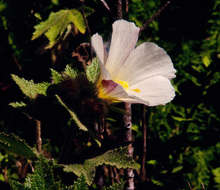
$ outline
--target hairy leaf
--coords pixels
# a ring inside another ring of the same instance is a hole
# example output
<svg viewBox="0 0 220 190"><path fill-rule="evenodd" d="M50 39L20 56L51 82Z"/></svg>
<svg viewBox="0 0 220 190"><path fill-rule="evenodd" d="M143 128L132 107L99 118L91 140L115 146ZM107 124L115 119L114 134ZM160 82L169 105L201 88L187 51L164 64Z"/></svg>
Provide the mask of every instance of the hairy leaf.
<svg viewBox="0 0 220 190"><path fill-rule="evenodd" d="M26 105L26 103L22 102L12 102L10 103L9 104L9 105L15 108L19 108L27 106Z"/></svg>
<svg viewBox="0 0 220 190"><path fill-rule="evenodd" d="M6 134L2 132L0 134L0 147L6 150L7 151L17 154L29 159L32 159L37 157L36 153L34 152L30 146L26 144L26 142L15 135L13 134Z"/></svg>
<svg viewBox="0 0 220 190"><path fill-rule="evenodd" d="M98 63L98 59L96 58L93 59L91 64L87 66L86 70L86 74L89 81L93 83L95 83L99 78L100 72L100 68Z"/></svg>
<svg viewBox="0 0 220 190"><path fill-rule="evenodd" d="M35 32L33 33L32 40L33 40L39 37L43 34L48 38L49 42L49 43L46 48L51 48L60 40L63 35L69 24L74 24L74 25L81 33L85 33L86 29L86 28L82 14L77 10L76 9L72 9L70 10L61 10L57 12L52 12L47 20L40 23L33 28L35 28Z"/></svg>
<svg viewBox="0 0 220 190"><path fill-rule="evenodd" d="M140 165L134 161L131 157L128 156L127 151L127 147L122 147L112 150L110 150L101 155L91 159L86 160L84 163L85 164L80 164L64 165L64 171L68 172L72 172L76 175L79 176L84 175L88 184L91 185L95 176L95 169L97 166L104 165L104 164L114 166L118 168L128 168L139 169L140 167Z"/></svg>
<svg viewBox="0 0 220 190"><path fill-rule="evenodd" d="M55 70L54 69L50 69L51 71L51 78L53 83L56 84L60 83L63 79L61 74Z"/></svg>
<svg viewBox="0 0 220 190"><path fill-rule="evenodd" d="M50 85L50 83L44 82L40 83L36 83L36 85L31 79L30 81L26 80L23 78L21 78L16 75L12 74L12 78L19 87L22 92L27 96L32 99L34 99L36 98L38 94L45 95L46 95L46 91L47 89Z"/></svg>
<svg viewBox="0 0 220 190"><path fill-rule="evenodd" d="M84 131L88 131L87 127L80 122L82 121L80 121L75 113L67 107L67 106L61 99L57 94L56 96L57 98L60 103L69 113L71 117L79 128L80 129Z"/></svg>
<svg viewBox="0 0 220 190"><path fill-rule="evenodd" d="M63 73L74 79L75 78L76 78L79 73L76 69L73 69L70 65L66 65L66 67Z"/></svg>

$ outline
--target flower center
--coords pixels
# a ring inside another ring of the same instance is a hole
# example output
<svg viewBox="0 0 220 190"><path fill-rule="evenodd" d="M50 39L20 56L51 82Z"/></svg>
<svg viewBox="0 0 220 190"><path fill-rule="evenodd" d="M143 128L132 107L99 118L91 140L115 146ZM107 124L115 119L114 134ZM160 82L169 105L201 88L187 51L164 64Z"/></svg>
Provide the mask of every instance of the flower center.
<svg viewBox="0 0 220 190"><path fill-rule="evenodd" d="M129 89L129 85L128 82L120 80L116 80L113 82L117 82L116 83L121 85L125 90L129 90L128 89L138 93L142 92L141 91L141 90L137 88L135 89Z"/></svg>

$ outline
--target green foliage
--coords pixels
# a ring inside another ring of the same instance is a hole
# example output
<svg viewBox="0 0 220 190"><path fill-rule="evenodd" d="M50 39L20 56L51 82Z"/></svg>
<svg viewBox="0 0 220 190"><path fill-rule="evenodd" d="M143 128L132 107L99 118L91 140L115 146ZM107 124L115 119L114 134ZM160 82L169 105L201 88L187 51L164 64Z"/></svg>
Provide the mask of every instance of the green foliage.
<svg viewBox="0 0 220 190"><path fill-rule="evenodd" d="M79 73L77 69L72 68L70 65L66 65L65 69L63 73L73 79L76 78Z"/></svg>
<svg viewBox="0 0 220 190"><path fill-rule="evenodd" d="M53 170L53 165L52 161L49 161L41 157L36 163L35 169L33 174L28 174L28 175L25 179L25 181L23 185L18 183L19 182L11 181L10 184L13 190L18 190L22 189L27 190L55 190L53 189L61 190L61 186L60 182L56 182L54 177Z"/></svg>
<svg viewBox="0 0 220 190"><path fill-rule="evenodd" d="M193 150L195 151L193 155L194 157L196 167L194 169L194 175L193 177L190 173L189 175L188 173L189 179L195 178L193 181L193 183L197 182L198 183L193 185L198 187L202 184L206 187L208 187L211 175L211 170L210 172L209 167L210 161L212 161L214 156L213 153L213 148L211 148L205 151L197 150Z"/></svg>
<svg viewBox="0 0 220 190"><path fill-rule="evenodd" d="M12 190L26 190L26 189L22 184L17 181L13 180L10 180L9 182Z"/></svg>
<svg viewBox="0 0 220 190"><path fill-rule="evenodd" d="M104 190L124 190L125 185L125 181L121 181L120 183L115 183L112 185L108 187L105 187Z"/></svg>
<svg viewBox="0 0 220 190"><path fill-rule="evenodd" d="M63 70L65 71L60 72L60 73L53 69L49 69L51 70L51 76L52 82L53 84L57 84L61 82L66 78L64 77L69 77L73 79L74 79L79 75L79 71L78 70L73 68L69 65L66 65L65 69Z"/></svg>
<svg viewBox="0 0 220 190"><path fill-rule="evenodd" d="M37 163L33 174L30 174L26 177L24 185L26 189L35 190L46 190L59 189L60 184L56 182L55 181L53 173L53 165L51 162L53 161L49 161L41 158Z"/></svg>
<svg viewBox="0 0 220 190"><path fill-rule="evenodd" d="M39 37L43 34L48 38L49 42L49 44L45 47L48 48L52 48L63 36L65 31L69 26L72 23L81 33L85 33L86 29L86 28L82 14L77 10L75 9L71 9L73 10L61 10L57 12L56 13L52 12L47 20L42 22L39 24L35 26L35 32L33 33L32 40L33 40Z"/></svg>
<svg viewBox="0 0 220 190"><path fill-rule="evenodd" d="M62 184L61 185L61 181L57 180L54 175L54 165L53 161L40 157L40 158L36 163L35 169L33 173L28 175L25 179L25 182L22 184L14 180L10 179L9 182L12 189L13 190L63 190L88 190L88 185L86 184L85 177L83 176L78 177L76 181L74 181L74 184L70 186L66 186Z"/></svg>
<svg viewBox="0 0 220 190"><path fill-rule="evenodd" d="M1 0L0 3L0 13L5 10L7 5L6 4L6 3Z"/></svg>
<svg viewBox="0 0 220 190"><path fill-rule="evenodd" d="M117 167L118 168L128 168L139 169L139 164L135 162L132 158L128 156L127 151L127 147L122 147L112 150L110 150L101 155L91 159L85 160L86 161L82 164L76 164L68 165L64 165L64 171L67 172L72 172L76 175L79 176L84 175L88 184L91 185L95 176L95 171L96 167L104 164Z"/></svg>
<svg viewBox="0 0 220 190"><path fill-rule="evenodd" d="M216 184L216 188L219 189L220 189L220 166L219 168L213 169L212 172L214 176L214 180Z"/></svg>
<svg viewBox="0 0 220 190"><path fill-rule="evenodd" d="M63 79L62 75L60 73L53 69L49 69L51 70L51 75L52 83L56 84L60 83Z"/></svg>
<svg viewBox="0 0 220 190"><path fill-rule="evenodd" d="M98 60L99 59L95 58L93 59L91 64L87 66L86 70L86 74L89 81L93 83L97 82L97 81L99 78L100 73L100 69L99 65Z"/></svg>
<svg viewBox="0 0 220 190"><path fill-rule="evenodd" d="M35 99L36 98L38 94L45 95L46 95L46 91L50 84L51 83L44 82L35 84L33 81L33 80L28 81L23 78L21 78L16 75L12 74L12 78L19 87L22 92L31 99Z"/></svg>
<svg viewBox="0 0 220 190"><path fill-rule="evenodd" d="M13 102L9 103L9 105L15 108L19 108L24 107L27 105L23 102Z"/></svg>
<svg viewBox="0 0 220 190"><path fill-rule="evenodd" d="M79 128L79 129L84 131L88 131L87 127L80 122L82 121L80 121L75 113L67 107L67 106L61 99L57 94L56 97L61 105L68 111L71 117L76 124Z"/></svg>
<svg viewBox="0 0 220 190"><path fill-rule="evenodd" d="M22 156L29 159L32 159L37 157L37 155L27 143L23 140L13 134L6 134L2 132L0 134L0 148L3 149L4 149L9 152L14 153L18 155Z"/></svg>
<svg viewBox="0 0 220 190"><path fill-rule="evenodd" d="M149 25L146 31L142 32L138 43L145 41L155 42L166 50L172 59L178 75L174 80L176 95L175 99L167 105L154 108L147 108L148 143L150 146L147 150L147 171L150 182L159 189L172 189L181 190L189 189L188 182L195 189L202 190L204 185L206 189L220 189L219 168L220 143L218 143L219 126L220 122L218 100L219 91L220 77L219 67L220 49L220 14L219 10L220 1L201 1L201 4L193 1L189 3L185 1L174 1L157 17ZM1 70L0 88L1 100L0 104L4 111L0 119L0 128L13 130L23 135L29 132L27 127L21 129L14 124L18 121L22 122L20 117L13 117L13 121L7 122L11 116L3 103L9 104L11 96L6 97L13 87L8 91L3 87L7 86L8 77L15 65L19 66L19 72L23 72L22 75L30 71L41 80L50 77L45 75L37 75L43 71L41 64L47 67L47 63L41 60L50 60L50 49L47 53L39 54L37 50L41 49L38 43L34 43L29 40L31 36L29 32L33 30L35 20L44 20L34 28L33 40L44 35L50 40L46 48L51 48L64 39L69 40L61 49L57 48L52 50L57 59L55 68L63 68L67 64L72 64L72 59L68 57L77 45L88 40L89 36L71 36L71 31L85 33L85 25L80 11L63 10L64 7L73 7L84 11L85 17L95 14L87 20L92 32L103 32L107 38L111 32L112 19L106 14L97 9L103 2L95 0L85 1L82 6L74 2L65 2L57 0L45 1L28 1L27 6L18 6L12 1L0 0L0 36L2 46L0 50L4 67ZM128 21L133 21L140 27L163 5L163 1L154 1L130 0L129 5L129 12L123 12ZM103 162L95 159L81 164L74 164L72 169L77 176L82 176L77 179L82 184L92 180L95 172L96 162ZM32 99L36 98L38 94L46 95L48 83L42 86L18 77L14 76L16 82L24 94ZM140 164L142 153L140 149L143 135L141 125L140 112L135 110L132 116L135 123L132 128L134 133L134 154ZM121 119L124 112L118 104L111 106L106 121L106 125L112 136L119 136L114 130L122 125ZM42 128L43 140L54 141L49 138L55 136L60 132L58 128L59 121L54 125L58 116L62 120L62 114L58 113L51 122L49 117L44 119ZM73 147L68 144L63 147L52 145L55 150L55 156L50 152L56 161L61 151L68 149L78 151L87 156L88 152L81 152L84 146L92 151L94 144L87 147L76 133L77 138L71 139L75 143ZM78 72L67 65L65 70L61 72L51 69L52 84L58 84L69 77L75 78ZM88 80L92 83L96 82L100 71L95 58L87 68L86 72ZM70 116L79 128L86 131L87 129L79 120L74 112L61 101L61 103L70 114ZM0 147L8 150L14 148L19 154L26 150L22 148L17 149L13 143L0 139ZM28 177L32 186L40 181L45 182L43 174L35 177ZM78 187L77 183L68 187L57 185L54 179L54 189L71 190ZM194 20L195 25L199 22L199 31L197 36L191 35L195 28L186 24ZM15 189L30 189L15 181L10 184ZM9 177L16 175L17 171L12 170L14 164L7 165ZM190 8L194 7L193 14L197 11L199 16L189 20ZM22 102L11 102L11 106L21 108L26 104ZM177 24L171 15L178 12L179 20ZM43 99L44 106L48 106L50 111L54 108ZM34 106L36 113L45 111ZM109 0L110 11L114 13L113 7ZM4 160L13 158L14 154L10 154ZM0 180L4 181L4 175L0 172ZM92 134L78 131L89 136L89 142ZM1 161L0 168L5 168L2 164L7 161ZM120 189L116 184L110 188ZM137 107L139 111L138 105L133 105L132 109ZM48 19L43 19L51 13ZM88 131L92 128L88 124ZM136 176L136 183L140 179ZM75 15L75 20L70 15ZM82 174L86 176L83 180ZM32 61L27 63L27 59ZM203 12L199 11L202 7ZM43 170L50 173L51 171ZM52 128L52 132L48 129ZM62 10L57 12L52 11Z"/></svg>
<svg viewBox="0 0 220 190"><path fill-rule="evenodd" d="M77 177L79 178L74 182L73 189L74 190L89 190L89 189L84 176L79 176L81 177Z"/></svg>

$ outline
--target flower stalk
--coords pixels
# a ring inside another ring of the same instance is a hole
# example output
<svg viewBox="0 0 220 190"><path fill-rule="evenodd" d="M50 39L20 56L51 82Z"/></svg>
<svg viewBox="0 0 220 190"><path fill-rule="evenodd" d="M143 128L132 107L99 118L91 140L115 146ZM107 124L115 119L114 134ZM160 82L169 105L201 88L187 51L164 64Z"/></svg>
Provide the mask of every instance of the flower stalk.
<svg viewBox="0 0 220 190"><path fill-rule="evenodd" d="M41 122L39 120L35 120L36 124L36 136L37 150L40 154L42 150L42 145L41 130Z"/></svg>
<svg viewBox="0 0 220 190"><path fill-rule="evenodd" d="M132 143L132 122L131 118L132 118L131 108L131 104L129 103L125 103L125 109L124 120L125 134L124 141L131 143L128 146L128 156L133 157L133 151L134 151L131 141ZM134 182L134 174L133 169L129 169L131 168L127 169L127 183L126 190L133 190L135 189Z"/></svg>
<svg viewBox="0 0 220 190"><path fill-rule="evenodd" d="M145 166L146 162L147 146L147 132L146 117L146 108L143 104L142 106L142 126L143 142L143 153L142 157L141 172L141 177L140 177L142 182L146 181L147 179L146 172L146 168Z"/></svg>

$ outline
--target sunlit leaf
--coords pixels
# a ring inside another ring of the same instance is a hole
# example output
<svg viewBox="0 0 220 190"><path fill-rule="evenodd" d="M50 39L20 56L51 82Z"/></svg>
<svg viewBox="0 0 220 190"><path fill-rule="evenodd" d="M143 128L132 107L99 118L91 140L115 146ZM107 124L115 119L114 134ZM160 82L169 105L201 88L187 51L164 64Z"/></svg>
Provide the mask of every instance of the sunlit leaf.
<svg viewBox="0 0 220 190"><path fill-rule="evenodd" d="M61 10L57 12L52 12L47 20L40 23L34 27L35 29L34 34L33 32L32 40L33 40L39 37L44 34L48 39L49 40L49 44L45 47L48 48L52 48L63 36L69 24L73 24L81 33L85 33L86 29L86 28L82 14L77 10L76 9L73 9L69 10Z"/></svg>

